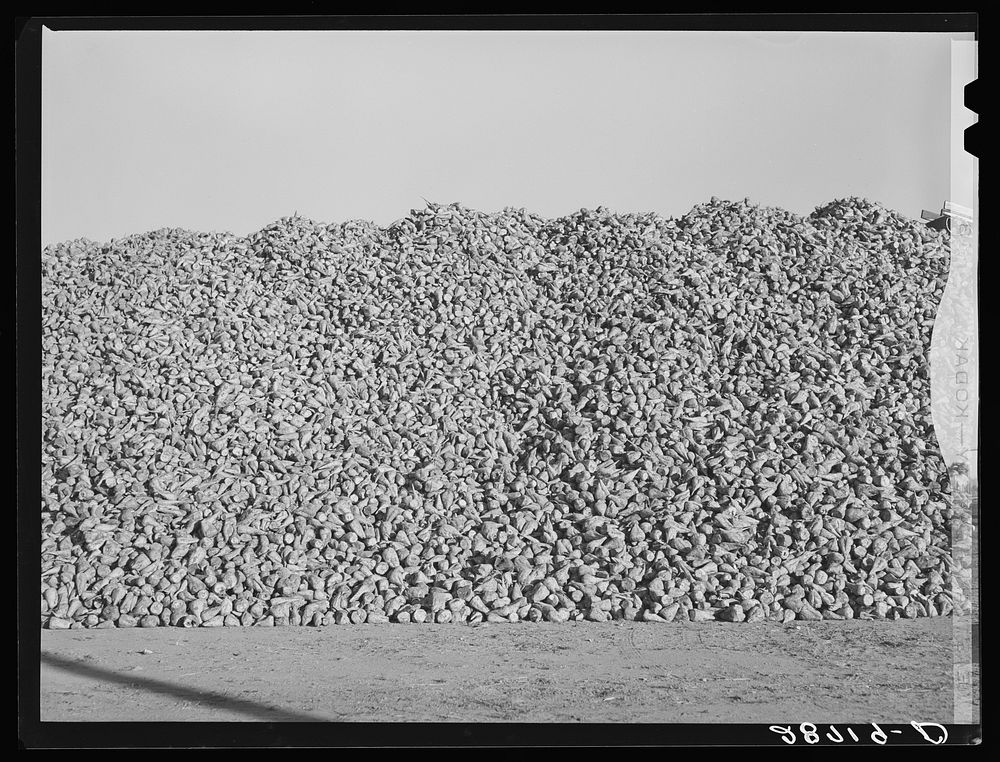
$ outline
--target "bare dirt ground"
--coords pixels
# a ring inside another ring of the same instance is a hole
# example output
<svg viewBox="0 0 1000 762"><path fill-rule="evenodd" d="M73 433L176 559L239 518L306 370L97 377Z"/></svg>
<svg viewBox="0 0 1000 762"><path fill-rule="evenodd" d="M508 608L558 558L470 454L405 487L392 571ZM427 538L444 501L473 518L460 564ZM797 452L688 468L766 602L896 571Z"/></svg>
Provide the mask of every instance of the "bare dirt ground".
<svg viewBox="0 0 1000 762"><path fill-rule="evenodd" d="M603 722L724 723L799 722L953 722L952 634L950 617L917 620L796 622L789 625L706 623L604 623L448 625L368 625L319 628L253 628L42 631L41 721L128 721Z"/></svg>

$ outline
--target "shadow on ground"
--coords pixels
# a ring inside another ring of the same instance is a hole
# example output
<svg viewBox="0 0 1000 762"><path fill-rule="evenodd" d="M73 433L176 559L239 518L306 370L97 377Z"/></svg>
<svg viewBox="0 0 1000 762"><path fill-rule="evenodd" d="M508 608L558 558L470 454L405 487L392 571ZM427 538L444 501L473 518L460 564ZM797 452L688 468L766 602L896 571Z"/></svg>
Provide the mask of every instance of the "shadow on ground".
<svg viewBox="0 0 1000 762"><path fill-rule="evenodd" d="M106 669L42 652L41 661L51 667L95 680L114 683L136 689L173 697L180 700L198 702L211 705L214 709L234 711L259 721L277 722L321 722L326 720L313 716L234 697L220 693L194 689L166 681L131 675L125 675ZM113 716L106 720L113 721Z"/></svg>

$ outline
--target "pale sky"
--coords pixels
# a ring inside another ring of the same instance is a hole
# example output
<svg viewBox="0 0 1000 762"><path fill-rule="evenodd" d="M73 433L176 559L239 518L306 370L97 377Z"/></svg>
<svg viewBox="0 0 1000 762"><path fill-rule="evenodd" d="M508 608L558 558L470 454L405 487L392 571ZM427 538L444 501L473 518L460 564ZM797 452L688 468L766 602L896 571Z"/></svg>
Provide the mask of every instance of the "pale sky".
<svg viewBox="0 0 1000 762"><path fill-rule="evenodd" d="M42 244L84 236L99 241L165 227L247 234L294 212L328 223L363 217L385 225L430 201L461 204L487 212L513 205L553 218L587 206L677 216L713 196L750 200L804 214L838 197L861 195L918 219L922 208L937 210L949 194L950 39L972 39L972 34L640 32L46 32L43 38L42 141Z"/></svg>

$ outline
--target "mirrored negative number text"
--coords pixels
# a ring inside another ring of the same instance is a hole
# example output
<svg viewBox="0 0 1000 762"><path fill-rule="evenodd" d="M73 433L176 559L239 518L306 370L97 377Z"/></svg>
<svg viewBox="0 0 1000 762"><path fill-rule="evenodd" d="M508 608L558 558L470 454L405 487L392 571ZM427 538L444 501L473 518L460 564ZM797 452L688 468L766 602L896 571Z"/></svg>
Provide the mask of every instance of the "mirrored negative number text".
<svg viewBox="0 0 1000 762"><path fill-rule="evenodd" d="M845 725L842 730L835 725L828 725L824 733L819 726L807 722L794 726L770 725L769 730L779 735L784 743L793 745L800 741L810 745L818 744L822 741L833 744L848 743L859 743L864 735L877 745L885 745L891 735L902 736L904 731L899 729L884 730L876 723L859 730ZM936 745L944 743L948 737L947 729L942 725L935 723L925 723L911 722L910 725L924 741Z"/></svg>

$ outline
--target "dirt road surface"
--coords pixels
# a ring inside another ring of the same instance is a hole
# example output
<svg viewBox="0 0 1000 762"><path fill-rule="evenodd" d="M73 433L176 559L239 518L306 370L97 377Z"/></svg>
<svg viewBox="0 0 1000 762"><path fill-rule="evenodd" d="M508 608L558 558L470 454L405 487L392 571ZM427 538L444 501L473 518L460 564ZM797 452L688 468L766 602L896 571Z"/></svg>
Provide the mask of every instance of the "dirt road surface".
<svg viewBox="0 0 1000 762"><path fill-rule="evenodd" d="M247 628L43 631L41 642L41 721L114 721L617 722L713 723L804 722L952 722L953 714L951 619L930 618L914 620L734 624L720 623L606 623L447 625L368 625L319 628Z"/></svg>

